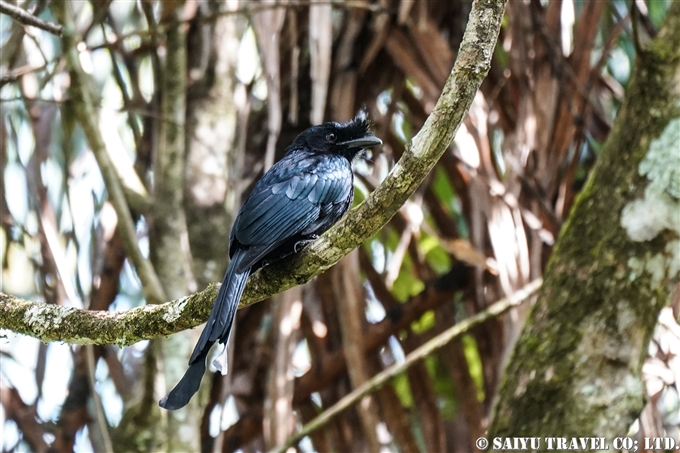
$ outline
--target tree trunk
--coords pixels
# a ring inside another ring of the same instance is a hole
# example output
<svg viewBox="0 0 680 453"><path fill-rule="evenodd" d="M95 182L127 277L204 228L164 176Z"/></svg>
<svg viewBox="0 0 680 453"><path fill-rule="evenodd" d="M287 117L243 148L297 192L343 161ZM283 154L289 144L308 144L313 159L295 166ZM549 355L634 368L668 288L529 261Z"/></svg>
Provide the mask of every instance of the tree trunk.
<svg viewBox="0 0 680 453"><path fill-rule="evenodd" d="M603 436L610 444L615 436L624 436L644 405L645 393L641 370L659 312L668 302L678 279L680 258L680 0L670 6L665 25L648 48L639 50L637 65L627 95L610 136L588 181L576 203L548 266L544 285L506 369L489 437L542 437L541 449L548 448L545 436L574 437Z"/></svg>

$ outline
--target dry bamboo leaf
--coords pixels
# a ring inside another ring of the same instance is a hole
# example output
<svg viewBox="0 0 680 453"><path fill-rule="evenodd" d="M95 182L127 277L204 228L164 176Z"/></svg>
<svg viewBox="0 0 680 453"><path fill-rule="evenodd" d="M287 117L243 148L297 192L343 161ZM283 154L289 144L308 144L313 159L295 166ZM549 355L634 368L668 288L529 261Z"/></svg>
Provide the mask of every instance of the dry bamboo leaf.
<svg viewBox="0 0 680 453"><path fill-rule="evenodd" d="M573 0L566 0L564 1L560 1L550 2L545 8L544 14L546 27L549 32L551 37L561 44L562 32L561 33L562 17L562 11L565 7L565 3L573 3Z"/></svg>
<svg viewBox="0 0 680 453"><path fill-rule="evenodd" d="M288 45L291 50L291 55L289 85L290 94L289 98L288 115L288 121L295 126L298 122L299 112L299 93L298 89L300 48L298 44L298 23L296 11L288 11L288 17L289 25L286 30Z"/></svg>
<svg viewBox="0 0 680 453"><path fill-rule="evenodd" d="M292 401L295 375L292 361L298 339L298 332L302 310L302 287L298 286L290 289L278 295L274 310L273 322L274 352L273 359L269 369L269 375L267 381L263 428L267 449L284 442L293 431L295 426L295 420Z"/></svg>
<svg viewBox="0 0 680 453"><path fill-rule="evenodd" d="M660 317L660 323L676 336L676 338L680 339L680 326L676 320L674 316L673 311L670 306L666 309L662 310Z"/></svg>
<svg viewBox="0 0 680 453"><path fill-rule="evenodd" d="M379 13L374 16L371 26L373 33L371 41L366 50L361 61L359 73L363 73L373 61L381 49L382 49L390 28L390 16L385 13ZM388 0L380 0L378 5L382 8L386 8L389 7L390 1Z"/></svg>
<svg viewBox="0 0 680 453"><path fill-rule="evenodd" d="M334 298L339 316L343 350L347 361L347 369L352 387L357 388L366 382L370 376L363 346L363 338L365 322L365 305L362 292L359 271L359 250L354 250L340 262L333 271L337 272L333 281ZM357 409L367 444L370 446L369 451L377 451L381 448L376 430L379 420L375 398L367 396L362 400Z"/></svg>
<svg viewBox="0 0 680 453"><path fill-rule="evenodd" d="M332 53L332 35L333 31L331 18L332 8L329 3L317 4L322 0L314 0L309 9L309 24L310 68L310 74L312 82L312 93L310 118L311 124L319 124L323 122L328 91Z"/></svg>
<svg viewBox="0 0 680 453"><path fill-rule="evenodd" d="M331 91L330 101L331 113L333 119L340 121L349 121L354 115L354 110L357 81L357 72L349 70L336 75Z"/></svg>
<svg viewBox="0 0 680 453"><path fill-rule="evenodd" d="M477 266L481 266L494 275L498 274L497 266L495 260L488 258L468 241L463 239L444 239L442 243L445 249L457 259L466 263Z"/></svg>
<svg viewBox="0 0 680 453"><path fill-rule="evenodd" d="M351 68L355 54L355 43L363 27L366 16L366 11L361 9L354 9L347 12L344 19L342 35L333 59L334 81L330 91L330 99L331 115L333 119L344 121L351 119L355 113L355 98L358 73Z"/></svg>
<svg viewBox="0 0 680 453"><path fill-rule="evenodd" d="M658 358L649 358L645 363L642 369L643 373L650 378L657 378L661 380L665 385L672 385L675 381L675 377L673 372L669 369L664 361Z"/></svg>
<svg viewBox="0 0 680 453"><path fill-rule="evenodd" d="M582 111L585 101L580 92L585 84L590 72L591 56L597 31L597 25L604 9L605 2L586 2L579 18L574 35L574 50L569 59L573 75L571 95L562 96L559 110L555 122L555 127L547 154L551 158L545 161L546 172L546 178L540 182L545 189L556 182L548 180L548 175L555 175L563 161L563 157L569 148L570 143L574 140L575 126L574 114Z"/></svg>
<svg viewBox="0 0 680 453"><path fill-rule="evenodd" d="M398 18L398 24L402 24L406 23L409 17L412 7L415 3L415 0L402 0L399 5Z"/></svg>
<svg viewBox="0 0 680 453"><path fill-rule="evenodd" d="M433 78L424 68L423 62L413 44L403 32L396 28L392 28L389 33L385 44L385 48L392 58L395 64L423 90L425 104L430 104L429 109L426 105L426 111L430 111L440 92L439 84Z"/></svg>
<svg viewBox="0 0 680 453"><path fill-rule="evenodd" d="M574 52L572 53L570 61L576 75L578 83L583 84L590 70L591 53L593 49L595 39L597 35L598 23L607 2L586 2L579 18L574 35Z"/></svg>
<svg viewBox="0 0 680 453"><path fill-rule="evenodd" d="M546 153L549 147L552 136L552 131L556 128L555 120L555 116L558 111L560 89L560 85L558 81L554 76L553 70L549 61L536 62L537 67L535 78L535 91L531 97L523 97L521 102L531 102L531 120L535 125L534 135L535 136L533 149L538 153ZM547 179L542 168L536 176L541 180ZM538 159L539 162L545 162L548 158L546 155ZM530 109L519 109L520 114Z"/></svg>
<svg viewBox="0 0 680 453"><path fill-rule="evenodd" d="M412 20L409 24L409 31L420 51L420 54L429 70L439 84L443 85L447 78L453 64L454 56L449 44L439 31L435 23L423 14L422 17L417 23Z"/></svg>
<svg viewBox="0 0 680 453"><path fill-rule="evenodd" d="M355 46L355 42L364 26L364 22L367 14L365 10L359 9L351 9L345 15L343 25L343 32L335 53L333 65L334 71L340 71L349 68L352 64L356 55Z"/></svg>
<svg viewBox="0 0 680 453"><path fill-rule="evenodd" d="M258 9L252 16L252 24L256 34L263 67L266 77L267 85L268 127L269 131L265 161L265 172L274 162L275 147L281 128L282 119L280 69L280 54L279 49L280 33L285 17L285 8L274 8ZM281 5L286 4L288 0L281 0Z"/></svg>
<svg viewBox="0 0 680 453"><path fill-rule="evenodd" d="M488 231L495 257L498 263L499 278L502 289L507 294L512 294L515 288L521 286L521 282L526 280L528 276L522 274L519 261L520 255L520 245L517 240L516 229L524 227L521 225L516 225L512 210L500 200L492 200L490 208L490 212L486 213L488 221Z"/></svg>

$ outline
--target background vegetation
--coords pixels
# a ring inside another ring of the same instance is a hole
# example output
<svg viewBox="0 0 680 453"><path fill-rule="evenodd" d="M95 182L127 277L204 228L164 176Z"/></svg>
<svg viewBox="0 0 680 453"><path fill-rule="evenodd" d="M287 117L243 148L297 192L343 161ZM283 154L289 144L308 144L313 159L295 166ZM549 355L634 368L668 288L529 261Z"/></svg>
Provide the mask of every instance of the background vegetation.
<svg viewBox="0 0 680 453"><path fill-rule="evenodd" d="M303 128L327 120L348 121L364 105L385 145L357 167L357 202L379 185L434 106L455 60L471 6L469 2L387 0L323 2L152 1L50 2L38 0L19 4L33 15L74 32L75 40L0 15L0 121L2 292L66 307L115 311L183 297L220 280L226 266L229 227L242 195ZM490 71L452 145L423 184L381 232L314 281L239 311L229 376L206 374L200 393L184 411L162 412L155 403L180 378L198 333L190 331L125 347L49 344L7 332L2 340L0 386L3 450L188 451L260 451L279 445L300 425L314 418L356 387L450 327L540 279L554 243L622 105L638 50L656 36L667 12L667 1L608 2L538 1L509 1ZM529 308L527 303L469 330L298 444L302 451L471 451L488 426L504 366ZM649 401L628 434L640 437L680 436L680 328L678 291L669 308L662 310L643 370ZM111 177L117 177L130 220L116 215ZM67 71L76 62L84 69L82 78ZM82 109L90 101L95 112Z"/></svg>

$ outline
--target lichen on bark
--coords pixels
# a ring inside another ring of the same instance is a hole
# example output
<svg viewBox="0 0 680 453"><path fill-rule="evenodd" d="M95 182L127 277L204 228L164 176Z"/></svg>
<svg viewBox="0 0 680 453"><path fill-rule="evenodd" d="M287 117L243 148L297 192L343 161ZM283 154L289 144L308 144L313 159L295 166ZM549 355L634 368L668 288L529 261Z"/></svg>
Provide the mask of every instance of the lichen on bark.
<svg viewBox="0 0 680 453"><path fill-rule="evenodd" d="M640 53L626 99L597 163L564 228L547 269L544 286L505 371L499 399L489 431L491 436L516 436L613 437L625 435L644 404L645 390L641 377L641 369L659 312L669 301L672 288L678 281L678 254L680 213L673 170L666 167L677 161L678 145L672 141L680 116L680 83L677 76L680 65L680 2L676 1L670 7L664 27L649 47ZM639 203L646 203L646 212L641 214Z"/></svg>

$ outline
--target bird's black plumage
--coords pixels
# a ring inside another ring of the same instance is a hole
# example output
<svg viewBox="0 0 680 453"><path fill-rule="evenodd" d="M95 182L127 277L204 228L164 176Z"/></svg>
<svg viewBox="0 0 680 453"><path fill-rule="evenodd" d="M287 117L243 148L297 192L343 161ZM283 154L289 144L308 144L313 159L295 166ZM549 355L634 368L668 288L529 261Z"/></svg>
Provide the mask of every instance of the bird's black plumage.
<svg viewBox="0 0 680 453"><path fill-rule="evenodd" d="M285 156L265 173L241 207L231 230L229 249L231 260L207 322L189 361L189 368L175 388L159 402L162 407L173 410L185 406L198 389L206 367L206 359L211 346L217 341L227 344L241 296L249 275L267 263L280 259L297 251L298 245L315 238L339 220L351 206L353 199L353 175L351 167L352 160L364 149L381 144L381 140L373 135L366 118L357 118L347 123L327 123L309 128L300 134L288 148Z"/></svg>

